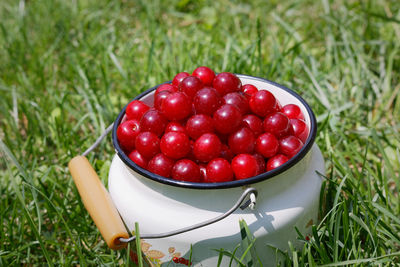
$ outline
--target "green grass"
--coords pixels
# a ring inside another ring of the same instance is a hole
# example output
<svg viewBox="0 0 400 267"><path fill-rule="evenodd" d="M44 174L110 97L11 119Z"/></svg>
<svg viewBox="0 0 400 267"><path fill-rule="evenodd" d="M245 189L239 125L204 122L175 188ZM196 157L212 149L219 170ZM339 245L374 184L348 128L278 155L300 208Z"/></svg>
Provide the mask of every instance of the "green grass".
<svg viewBox="0 0 400 267"><path fill-rule="evenodd" d="M0 265L112 265L129 264L126 251L114 252L107 248L80 200L67 168L67 162L92 144L128 101L143 90L170 79L179 71L191 71L199 65L207 65L218 71L228 71L264 77L292 88L306 98L317 116L319 128L316 141L326 158L327 173L321 196L321 222L315 225L309 241L304 240L304 249L283 252L288 258L287 266L338 266L347 265L370 266L391 266L400 264L400 176L400 123L400 1L320 1L304 0L282 1L186 1L24 1L2 0L0 6ZM109 139L88 157L105 183L113 149Z"/></svg>

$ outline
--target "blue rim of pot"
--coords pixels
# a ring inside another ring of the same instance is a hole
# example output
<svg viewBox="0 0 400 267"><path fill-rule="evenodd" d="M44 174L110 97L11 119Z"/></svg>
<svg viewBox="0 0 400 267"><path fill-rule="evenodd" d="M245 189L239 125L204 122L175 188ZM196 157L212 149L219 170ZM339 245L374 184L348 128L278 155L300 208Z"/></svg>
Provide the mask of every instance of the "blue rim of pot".
<svg viewBox="0 0 400 267"><path fill-rule="evenodd" d="M260 182L274 177L284 172L296 164L302 159L303 159L312 147L315 140L317 129L317 124L315 116L311 108L308 104L302 97L292 90L286 87L272 81L259 77L240 74L235 74L240 78L244 78L267 83L286 91L298 99L305 107L310 117L310 130L309 135L301 150L297 154L282 165L270 171L245 179L226 182L214 183L199 183L175 180L171 178L167 178L153 173L139 166L131 160L125 152L121 148L117 139L117 129L125 114L125 111L128 104L122 109L114 123L112 134L112 139L114 147L118 156L129 168L147 178L160 183L172 186L196 189L222 189L246 186ZM158 85L145 91L131 100L139 100L148 94L156 90L159 85Z"/></svg>

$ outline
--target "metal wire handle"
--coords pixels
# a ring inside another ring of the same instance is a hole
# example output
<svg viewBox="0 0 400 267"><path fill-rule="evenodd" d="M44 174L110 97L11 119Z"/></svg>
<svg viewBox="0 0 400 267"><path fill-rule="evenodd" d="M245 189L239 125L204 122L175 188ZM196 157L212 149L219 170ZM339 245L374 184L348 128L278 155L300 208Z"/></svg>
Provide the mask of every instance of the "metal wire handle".
<svg viewBox="0 0 400 267"><path fill-rule="evenodd" d="M255 188L247 188L242 194L237 201L233 207L223 214L216 217L197 224L172 231L158 234L148 234L139 236L142 239L155 239L168 237L176 235L197 229L212 224L221 220L225 218L231 214L235 211L240 207L242 210L248 207L253 210L255 207L257 194L259 194ZM119 241L123 243L128 243L136 240L136 236L133 236L129 238L119 238ZM247 196L250 198L242 205L241 205Z"/></svg>
<svg viewBox="0 0 400 267"><path fill-rule="evenodd" d="M112 131L114 123L111 123L101 135L97 139L86 151L81 154L82 156L86 156L88 154L98 146L101 142L108 134L108 133Z"/></svg>

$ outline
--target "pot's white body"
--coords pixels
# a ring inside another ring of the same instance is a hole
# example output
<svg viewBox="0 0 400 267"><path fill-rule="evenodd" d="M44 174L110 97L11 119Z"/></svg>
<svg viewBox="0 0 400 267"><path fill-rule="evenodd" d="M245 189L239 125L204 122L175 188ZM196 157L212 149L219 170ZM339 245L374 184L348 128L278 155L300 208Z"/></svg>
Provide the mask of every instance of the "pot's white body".
<svg viewBox="0 0 400 267"><path fill-rule="evenodd" d="M296 164L280 174L269 179L248 185L257 189L258 193L255 209L238 210L223 220L205 227L167 238L144 240L142 248L146 255L153 260L155 267L164 264L170 266L185 266L170 261L175 257L181 257L188 259L191 252L193 266L217 266L218 256L216 249L221 249L233 251L241 240L239 220L243 218L256 238L256 250L259 257L264 266L275 266L279 255L273 247L284 251L288 249L288 241L297 246L301 246L295 227L305 236L311 232L311 225L317 222L320 192L322 178L318 173L324 174L324 160L318 147L314 144L305 156ZM140 234L154 234L172 231L208 220L224 213L231 208L243 192L244 187L237 187L225 189L191 189L163 184L144 177L131 169L116 155L111 164L109 175L109 190L114 203L128 228L133 231L135 227L135 222L139 222ZM293 95L273 84L240 76L243 84L250 83L261 89L266 89L273 93L282 105L293 103L298 105L302 109L306 123L310 127L311 118L303 104ZM149 104L153 102L153 94L144 96L141 100ZM229 258L225 257L221 266L228 266Z"/></svg>
<svg viewBox="0 0 400 267"><path fill-rule="evenodd" d="M195 266L216 266L218 259L218 252L212 249L223 249L233 251L235 247L241 240L239 224L239 219L244 219L256 238L256 250L259 257L264 266L276 266L276 251L269 246L278 248L284 251L288 249L288 241L292 242L296 246L301 246L295 227L305 236L310 233L312 224L317 222L319 199L322 178L317 172L324 173L324 162L320 151L315 144L307 155L299 163L283 173L268 180L250 185L259 191L255 210L246 209L237 211L223 220L208 226L182 234L162 239L145 240L144 248L146 253L156 263L170 262L174 256L189 258L190 249L192 244L192 260ZM110 169L109 178L109 190L112 198L125 223L132 232L135 228L135 222L139 222L140 234L151 234L171 231L201 222L215 217L225 212L232 207L242 193L243 188L217 189L209 190L181 188L163 184L153 181L134 172L115 155ZM174 266L173 262L168 266Z"/></svg>

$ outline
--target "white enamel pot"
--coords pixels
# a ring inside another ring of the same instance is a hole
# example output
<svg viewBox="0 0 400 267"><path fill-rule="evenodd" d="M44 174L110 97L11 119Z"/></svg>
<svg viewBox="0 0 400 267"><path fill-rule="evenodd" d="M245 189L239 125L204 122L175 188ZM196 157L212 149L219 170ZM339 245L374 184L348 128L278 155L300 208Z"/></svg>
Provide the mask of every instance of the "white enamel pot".
<svg viewBox="0 0 400 267"><path fill-rule="evenodd" d="M158 239L143 239L142 249L155 266L185 266L171 261L174 257L187 259L191 256L193 266L217 266L219 252L215 251L221 248L232 251L241 240L239 220L243 218L256 238L255 249L264 266L274 266L278 256L274 247L284 251L288 249L288 241L297 246L301 246L295 227L305 236L311 232L311 225L317 221L322 176L318 174L324 174L324 160L318 147L314 143L316 132L316 122L314 114L306 101L293 91L283 86L261 78L244 75L238 75L243 84L253 84L259 89L265 89L273 93L283 106L290 103L298 105L302 111L309 129L309 135L301 151L283 165L273 170L248 179L221 183L197 183L178 181L161 177L141 168L129 159L119 146L116 136L116 131L125 114L125 107L120 113L113 127L113 143L116 150L110 169L108 183L109 191L113 202L129 231L135 231L135 222L139 222L141 236L167 232L187 227L222 215L234 205L245 190L251 188L258 192L254 209L238 209L222 220L194 230ZM153 102L154 87L136 97L149 105ZM224 257L221 266L228 266L229 257Z"/></svg>

